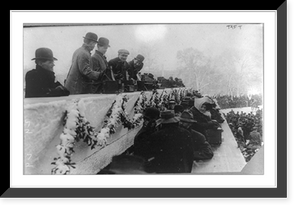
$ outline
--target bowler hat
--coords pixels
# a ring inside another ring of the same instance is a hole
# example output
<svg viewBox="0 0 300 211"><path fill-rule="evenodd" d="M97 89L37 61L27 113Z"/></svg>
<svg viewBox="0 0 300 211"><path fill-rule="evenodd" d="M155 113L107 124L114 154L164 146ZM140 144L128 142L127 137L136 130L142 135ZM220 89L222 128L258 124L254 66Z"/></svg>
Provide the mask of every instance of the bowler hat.
<svg viewBox="0 0 300 211"><path fill-rule="evenodd" d="M121 49L117 52L120 54L125 54L129 55L129 51L125 49Z"/></svg>
<svg viewBox="0 0 300 211"><path fill-rule="evenodd" d="M54 56L53 58L53 53L51 49L47 48L38 48L35 52L35 58L31 59L34 60L40 59L53 60L57 60Z"/></svg>
<svg viewBox="0 0 300 211"><path fill-rule="evenodd" d="M135 59L136 59L142 62L144 61L144 56L143 56L140 54L138 54Z"/></svg>
<svg viewBox="0 0 300 211"><path fill-rule="evenodd" d="M97 39L98 41L98 37L95 33L91 32L88 32L84 38L83 36L83 38L91 40L96 42L97 43L98 43Z"/></svg>
<svg viewBox="0 0 300 211"><path fill-rule="evenodd" d="M145 109L143 113L144 118L152 119L156 119L155 120L159 118L160 114L160 112L157 108L153 107L149 107Z"/></svg>
<svg viewBox="0 0 300 211"><path fill-rule="evenodd" d="M179 118L175 117L174 113L170 110L165 110L167 111L162 111L161 113L161 117L158 121L158 124L163 124L178 123L180 121Z"/></svg>
<svg viewBox="0 0 300 211"><path fill-rule="evenodd" d="M180 121L183 122L191 123L195 123L198 121L194 120L193 115L190 111L183 111L180 117Z"/></svg>
<svg viewBox="0 0 300 211"><path fill-rule="evenodd" d="M110 47L109 42L109 40L108 39L104 37L100 37L98 41L98 45L102 46L106 46Z"/></svg>

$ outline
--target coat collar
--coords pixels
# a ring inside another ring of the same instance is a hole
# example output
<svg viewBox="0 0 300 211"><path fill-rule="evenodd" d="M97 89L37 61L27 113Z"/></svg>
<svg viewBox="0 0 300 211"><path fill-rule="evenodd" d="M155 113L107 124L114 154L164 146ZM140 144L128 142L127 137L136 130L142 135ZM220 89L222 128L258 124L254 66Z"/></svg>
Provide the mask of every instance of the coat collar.
<svg viewBox="0 0 300 211"><path fill-rule="evenodd" d="M95 53L106 59L106 56L104 54L97 50L95 50Z"/></svg>
<svg viewBox="0 0 300 211"><path fill-rule="evenodd" d="M83 44L81 48L88 52L90 55L91 53L87 45L85 44Z"/></svg>
<svg viewBox="0 0 300 211"><path fill-rule="evenodd" d="M39 65L36 65L36 70L37 70L41 72L45 72L45 73L54 75L55 73L52 71L45 69Z"/></svg>

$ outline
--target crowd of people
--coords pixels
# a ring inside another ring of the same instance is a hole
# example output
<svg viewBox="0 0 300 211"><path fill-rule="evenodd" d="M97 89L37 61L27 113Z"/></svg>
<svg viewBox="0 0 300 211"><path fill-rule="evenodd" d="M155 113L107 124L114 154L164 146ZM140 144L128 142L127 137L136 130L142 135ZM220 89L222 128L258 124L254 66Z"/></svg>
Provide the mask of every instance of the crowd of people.
<svg viewBox="0 0 300 211"><path fill-rule="evenodd" d="M210 138L206 131L209 130L216 130L220 127L220 123L225 119L219 119L221 115L212 114L211 110L217 111L215 101L208 97L187 95L178 105L174 99L170 99L165 109L161 110L156 107L147 107L143 113L143 125L134 138L134 144L126 152L121 155L115 156L110 164L97 174L118 173L128 173L128 168L133 173L190 173L192 170L193 161L208 160L214 156L214 151L215 145L210 142Z"/></svg>
<svg viewBox="0 0 300 211"><path fill-rule="evenodd" d="M255 94L253 95L242 95L238 96L228 95L219 95L215 96L215 98L222 109L232 108L251 107L256 108L260 105L262 105L262 96L259 94Z"/></svg>
<svg viewBox="0 0 300 211"><path fill-rule="evenodd" d="M250 160L263 144L262 135L263 135L262 124L262 109L258 109L255 114L252 112L248 113L242 112L234 112L233 110L226 114L225 115L226 120L237 142L239 147L247 162Z"/></svg>

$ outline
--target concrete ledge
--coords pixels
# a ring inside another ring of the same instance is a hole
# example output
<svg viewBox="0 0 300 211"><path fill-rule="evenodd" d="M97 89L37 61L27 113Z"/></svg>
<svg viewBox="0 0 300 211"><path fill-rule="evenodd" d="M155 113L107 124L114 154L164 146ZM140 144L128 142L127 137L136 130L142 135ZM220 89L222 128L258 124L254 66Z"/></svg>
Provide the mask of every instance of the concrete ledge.
<svg viewBox="0 0 300 211"><path fill-rule="evenodd" d="M91 124L98 132L102 127L105 115L111 106L117 95L110 95L97 94L93 95L72 95L65 97L41 98L24 98L24 174L51 174L53 158L57 157L56 146L61 142L59 137L63 130L63 117L66 110L74 101L78 101L78 107L80 112ZM77 142L74 148L75 153L72 155L72 159L76 164L76 169L72 169L71 174L95 174L102 167L106 166L110 161L112 156L123 152L132 145L134 135L138 132L139 127L129 131L121 126L119 126L114 134L108 140L108 146L102 149L95 149L91 150L89 146L83 142ZM141 92L134 92L132 93L125 93L129 98L126 109L131 119L134 113L133 107ZM151 97L152 92L145 92L147 98ZM164 90L157 90L160 93Z"/></svg>

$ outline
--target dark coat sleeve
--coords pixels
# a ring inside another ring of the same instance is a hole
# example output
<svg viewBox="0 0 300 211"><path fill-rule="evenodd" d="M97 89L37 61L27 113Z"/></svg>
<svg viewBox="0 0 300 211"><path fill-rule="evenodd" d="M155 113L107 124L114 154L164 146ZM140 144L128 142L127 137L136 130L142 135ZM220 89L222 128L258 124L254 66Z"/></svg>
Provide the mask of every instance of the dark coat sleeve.
<svg viewBox="0 0 300 211"><path fill-rule="evenodd" d="M34 97L47 97L64 96L68 96L70 93L65 87L58 82L54 82L54 75L44 75L41 73L37 71L28 71L25 77L26 86L25 89L25 98ZM56 88L60 86L62 88Z"/></svg>
<svg viewBox="0 0 300 211"><path fill-rule="evenodd" d="M39 71L32 70L28 72L27 72L25 76L25 81L26 85L25 90L25 97L45 97L50 90L51 79L48 77L46 77L38 72Z"/></svg>

